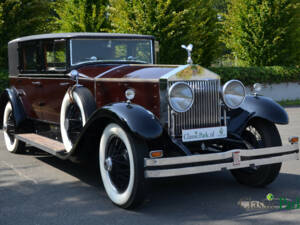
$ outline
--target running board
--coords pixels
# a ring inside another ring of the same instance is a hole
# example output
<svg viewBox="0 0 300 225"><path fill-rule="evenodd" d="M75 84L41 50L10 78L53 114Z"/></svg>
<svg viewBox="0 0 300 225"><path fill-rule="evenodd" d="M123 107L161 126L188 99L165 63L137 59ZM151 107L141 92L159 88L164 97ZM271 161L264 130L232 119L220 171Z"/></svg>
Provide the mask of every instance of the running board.
<svg viewBox="0 0 300 225"><path fill-rule="evenodd" d="M61 158L66 155L67 152L65 150L64 144L60 142L43 136L33 133L26 133L22 134L16 134L16 137L17 139L42 150L58 157Z"/></svg>

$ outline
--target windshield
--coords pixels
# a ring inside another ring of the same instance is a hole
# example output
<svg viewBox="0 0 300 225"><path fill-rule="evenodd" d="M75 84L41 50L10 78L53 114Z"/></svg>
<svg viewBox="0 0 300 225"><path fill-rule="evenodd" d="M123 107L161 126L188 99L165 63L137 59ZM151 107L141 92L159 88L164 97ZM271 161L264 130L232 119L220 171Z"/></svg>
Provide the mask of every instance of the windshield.
<svg viewBox="0 0 300 225"><path fill-rule="evenodd" d="M149 64L153 63L152 48L152 41L143 39L92 39L72 39L71 42L71 65L76 65L89 62L122 62L141 63L145 63Z"/></svg>

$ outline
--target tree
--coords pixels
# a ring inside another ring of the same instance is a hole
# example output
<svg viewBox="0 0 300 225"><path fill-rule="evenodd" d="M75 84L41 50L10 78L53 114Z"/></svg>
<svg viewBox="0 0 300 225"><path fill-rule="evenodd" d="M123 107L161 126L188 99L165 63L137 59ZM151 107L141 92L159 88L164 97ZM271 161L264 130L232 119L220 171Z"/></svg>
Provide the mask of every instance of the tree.
<svg viewBox="0 0 300 225"><path fill-rule="evenodd" d="M212 5L212 0L130 0L110 0L109 13L113 32L146 34L155 36L160 43L160 48L159 63L186 63L186 51L180 48L181 44L186 44L191 43L194 45L193 58L196 63L200 63L206 66L210 64L216 57L218 45L217 13Z"/></svg>
<svg viewBox="0 0 300 225"><path fill-rule="evenodd" d="M295 64L299 55L299 35L299 24L296 23L296 10L299 10L299 4L294 0L232 0L228 7L228 13L225 17L224 24L224 38L223 40L227 47L232 50L233 54L239 61L241 65L258 66L285 65L290 65Z"/></svg>
<svg viewBox="0 0 300 225"><path fill-rule="evenodd" d="M213 2L214 6L217 10L219 13L225 13L227 12L227 8L228 2L231 0L214 0Z"/></svg>
<svg viewBox="0 0 300 225"><path fill-rule="evenodd" d="M1 1L0 6L0 66L6 68L7 66L7 45L8 41L21 36L31 35L35 34L46 33L52 31L52 17L50 7L51 2L47 0L4 0L6 1Z"/></svg>
<svg viewBox="0 0 300 225"><path fill-rule="evenodd" d="M109 27L109 25L106 10L107 4L107 0L61 0L56 3L55 12L57 13L57 17L56 22L58 26L58 31L67 32L97 32L106 31Z"/></svg>
<svg viewBox="0 0 300 225"><path fill-rule="evenodd" d="M190 9L191 13L190 17L191 21L189 22L190 26L190 33L188 36L189 42L194 43L194 61L201 64L205 66L208 66L221 54L220 36L218 20L218 10L214 9L214 4L215 0L196 0L192 5Z"/></svg>

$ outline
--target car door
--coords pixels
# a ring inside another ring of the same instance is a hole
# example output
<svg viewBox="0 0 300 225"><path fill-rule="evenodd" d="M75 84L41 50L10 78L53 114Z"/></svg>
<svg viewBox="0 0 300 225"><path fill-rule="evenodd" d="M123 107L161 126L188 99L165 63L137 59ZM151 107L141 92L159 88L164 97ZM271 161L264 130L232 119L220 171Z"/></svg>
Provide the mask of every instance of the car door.
<svg viewBox="0 0 300 225"><path fill-rule="evenodd" d="M67 58L66 49L66 45L67 41L64 39L53 39L51 40L42 40L41 47L43 63L43 70L42 68L43 79L42 83L45 84L42 95L45 103L41 108L42 112L42 119L48 122L59 123L60 119L60 114L61 104L66 93L69 87L75 83L66 75Z"/></svg>
<svg viewBox="0 0 300 225"><path fill-rule="evenodd" d="M17 78L14 82L13 85L18 91L25 107L26 112L29 118L38 119L42 119L42 112L41 108L43 101L42 97L43 93L42 94L43 86L43 81L40 74L41 62L38 56L39 50L39 46L38 41L31 41L27 42L19 43L19 58L20 64L19 66L20 72Z"/></svg>

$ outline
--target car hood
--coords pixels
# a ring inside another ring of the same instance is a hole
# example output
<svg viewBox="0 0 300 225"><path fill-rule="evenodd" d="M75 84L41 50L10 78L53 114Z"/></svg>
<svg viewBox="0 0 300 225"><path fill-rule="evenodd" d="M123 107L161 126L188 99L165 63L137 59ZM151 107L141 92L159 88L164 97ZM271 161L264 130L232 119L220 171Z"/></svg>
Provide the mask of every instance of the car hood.
<svg viewBox="0 0 300 225"><path fill-rule="evenodd" d="M146 79L155 80L166 79L172 81L189 80L212 79L221 79L218 75L198 65L149 65L139 64L133 65L94 65L84 66L78 69L79 72L91 78L100 80L103 79L138 79L148 80Z"/></svg>

